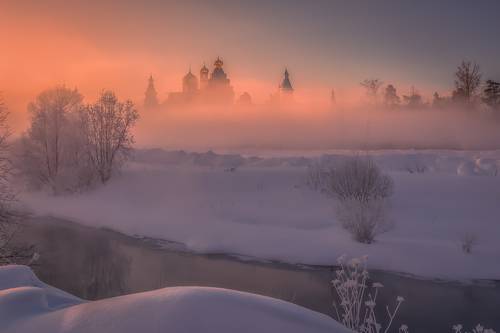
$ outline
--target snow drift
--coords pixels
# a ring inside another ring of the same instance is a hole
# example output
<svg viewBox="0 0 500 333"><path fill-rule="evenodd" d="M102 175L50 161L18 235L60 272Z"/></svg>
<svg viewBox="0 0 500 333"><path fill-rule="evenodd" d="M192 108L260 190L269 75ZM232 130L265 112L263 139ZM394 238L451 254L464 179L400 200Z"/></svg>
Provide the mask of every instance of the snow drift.
<svg viewBox="0 0 500 333"><path fill-rule="evenodd" d="M349 331L329 317L293 304L271 298L247 293L215 288L189 287L176 287L117 297L98 301L86 302L44 284L38 280L29 268L21 266L0 267L0 325L3 333L90 333L94 332L119 333L165 333L188 333L199 332L210 333L255 332L268 333L285 332L290 333L315 332L343 333Z"/></svg>

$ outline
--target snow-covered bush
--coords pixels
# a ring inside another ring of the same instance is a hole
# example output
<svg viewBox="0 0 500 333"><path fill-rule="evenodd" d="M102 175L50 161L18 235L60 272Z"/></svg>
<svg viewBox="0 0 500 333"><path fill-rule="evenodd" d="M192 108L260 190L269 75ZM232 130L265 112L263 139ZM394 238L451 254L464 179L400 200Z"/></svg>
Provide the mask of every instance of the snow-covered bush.
<svg viewBox="0 0 500 333"><path fill-rule="evenodd" d="M338 259L338 263L340 267L335 273L335 278L332 282L335 291L340 303L334 301L333 304L336 312L337 320L350 329L356 332L363 333L381 333L383 328L376 318L375 309L377 302L377 298L379 291L383 286L381 283L375 282L368 286L369 273L366 268L366 257L360 259L355 258L346 263L345 257L343 256ZM389 332L393 321L405 298L398 296L392 312L387 304L386 308L388 319L388 323L383 332L385 333ZM408 332L408 328L405 324L399 328L399 332Z"/></svg>
<svg viewBox="0 0 500 333"><path fill-rule="evenodd" d="M373 242L375 236L390 229L392 226L392 222L388 216L389 203L383 199L379 199L367 201L360 201L352 199L340 201L337 206L337 219L345 229L349 231L354 239L359 242L369 244Z"/></svg>
<svg viewBox="0 0 500 333"><path fill-rule="evenodd" d="M393 191L393 180L387 175L383 174L378 166L369 158L353 157L330 169L327 176L327 191L341 201L352 200L363 202L380 199L384 199L390 197Z"/></svg>
<svg viewBox="0 0 500 333"><path fill-rule="evenodd" d="M325 191L337 199L337 219L345 229L349 231L356 241L369 244L373 242L376 235L388 230L393 225L388 216L389 203L388 199L393 193L393 180L387 175L383 174L377 165L369 158L352 157L342 163L327 170L318 167L314 173L310 171L310 178L317 179L320 184L324 184Z"/></svg>
<svg viewBox="0 0 500 333"><path fill-rule="evenodd" d="M487 329L482 326L483 325L478 324L470 333L497 333L492 329ZM457 324L452 327L454 333L469 333L469 331L462 331L463 327L461 324Z"/></svg>

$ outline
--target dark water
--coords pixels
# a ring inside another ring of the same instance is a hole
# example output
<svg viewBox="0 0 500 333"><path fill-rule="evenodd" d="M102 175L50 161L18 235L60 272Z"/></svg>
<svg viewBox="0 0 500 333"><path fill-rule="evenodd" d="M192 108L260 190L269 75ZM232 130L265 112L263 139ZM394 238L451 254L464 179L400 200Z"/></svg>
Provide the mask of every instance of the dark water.
<svg viewBox="0 0 500 333"><path fill-rule="evenodd" d="M35 243L41 257L34 269L39 278L49 284L83 298L93 300L171 286L208 286L228 288L260 294L282 299L333 316L331 281L332 268L321 266L302 266L241 260L223 255L203 255L187 253L179 250L160 249L156 245L108 230L85 227L77 224L52 218L35 218L27 222L22 234L23 240ZM412 332L451 332L451 325L461 323L468 328L480 323L487 327L500 329L500 281L479 281L469 284L423 280L380 271L373 271L369 273L373 280L380 282L385 286L379 299L379 320L384 322L385 310L381 305L386 304L394 305L396 296L402 296L406 299L393 326L396 330L403 323L407 324Z"/></svg>

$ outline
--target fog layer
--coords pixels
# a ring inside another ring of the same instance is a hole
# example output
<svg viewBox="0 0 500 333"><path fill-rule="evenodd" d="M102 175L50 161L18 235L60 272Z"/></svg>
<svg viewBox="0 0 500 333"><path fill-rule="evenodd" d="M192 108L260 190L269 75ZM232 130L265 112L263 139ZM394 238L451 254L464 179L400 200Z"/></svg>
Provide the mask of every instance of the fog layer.
<svg viewBox="0 0 500 333"><path fill-rule="evenodd" d="M385 110L368 108L336 108L332 107L296 105L292 106L256 105L244 106L211 107L204 106L160 108L155 110L143 110L136 134L137 144L141 147L160 147L172 149L193 149L197 150L216 149L281 149L285 150L346 149L412 148L421 149L495 149L500 147L500 120L485 111L470 111L426 109L422 110Z"/></svg>

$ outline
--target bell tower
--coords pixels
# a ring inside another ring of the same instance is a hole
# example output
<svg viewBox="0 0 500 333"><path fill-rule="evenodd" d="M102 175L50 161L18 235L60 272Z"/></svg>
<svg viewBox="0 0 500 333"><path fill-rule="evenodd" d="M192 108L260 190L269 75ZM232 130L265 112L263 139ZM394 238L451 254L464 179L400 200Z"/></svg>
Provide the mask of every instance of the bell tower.
<svg viewBox="0 0 500 333"><path fill-rule="evenodd" d="M209 75L209 71L205 64L204 64L202 68L200 70L200 89L205 89L208 85Z"/></svg>
<svg viewBox="0 0 500 333"><path fill-rule="evenodd" d="M285 69L284 76L283 80L280 86L280 89L281 93L290 94L292 94L294 89L293 88L291 82L290 83L289 73L287 69Z"/></svg>
<svg viewBox="0 0 500 333"><path fill-rule="evenodd" d="M156 108L159 104L157 94L157 92L154 85L154 80L151 74L148 81L148 86L145 93L144 107L148 109Z"/></svg>

